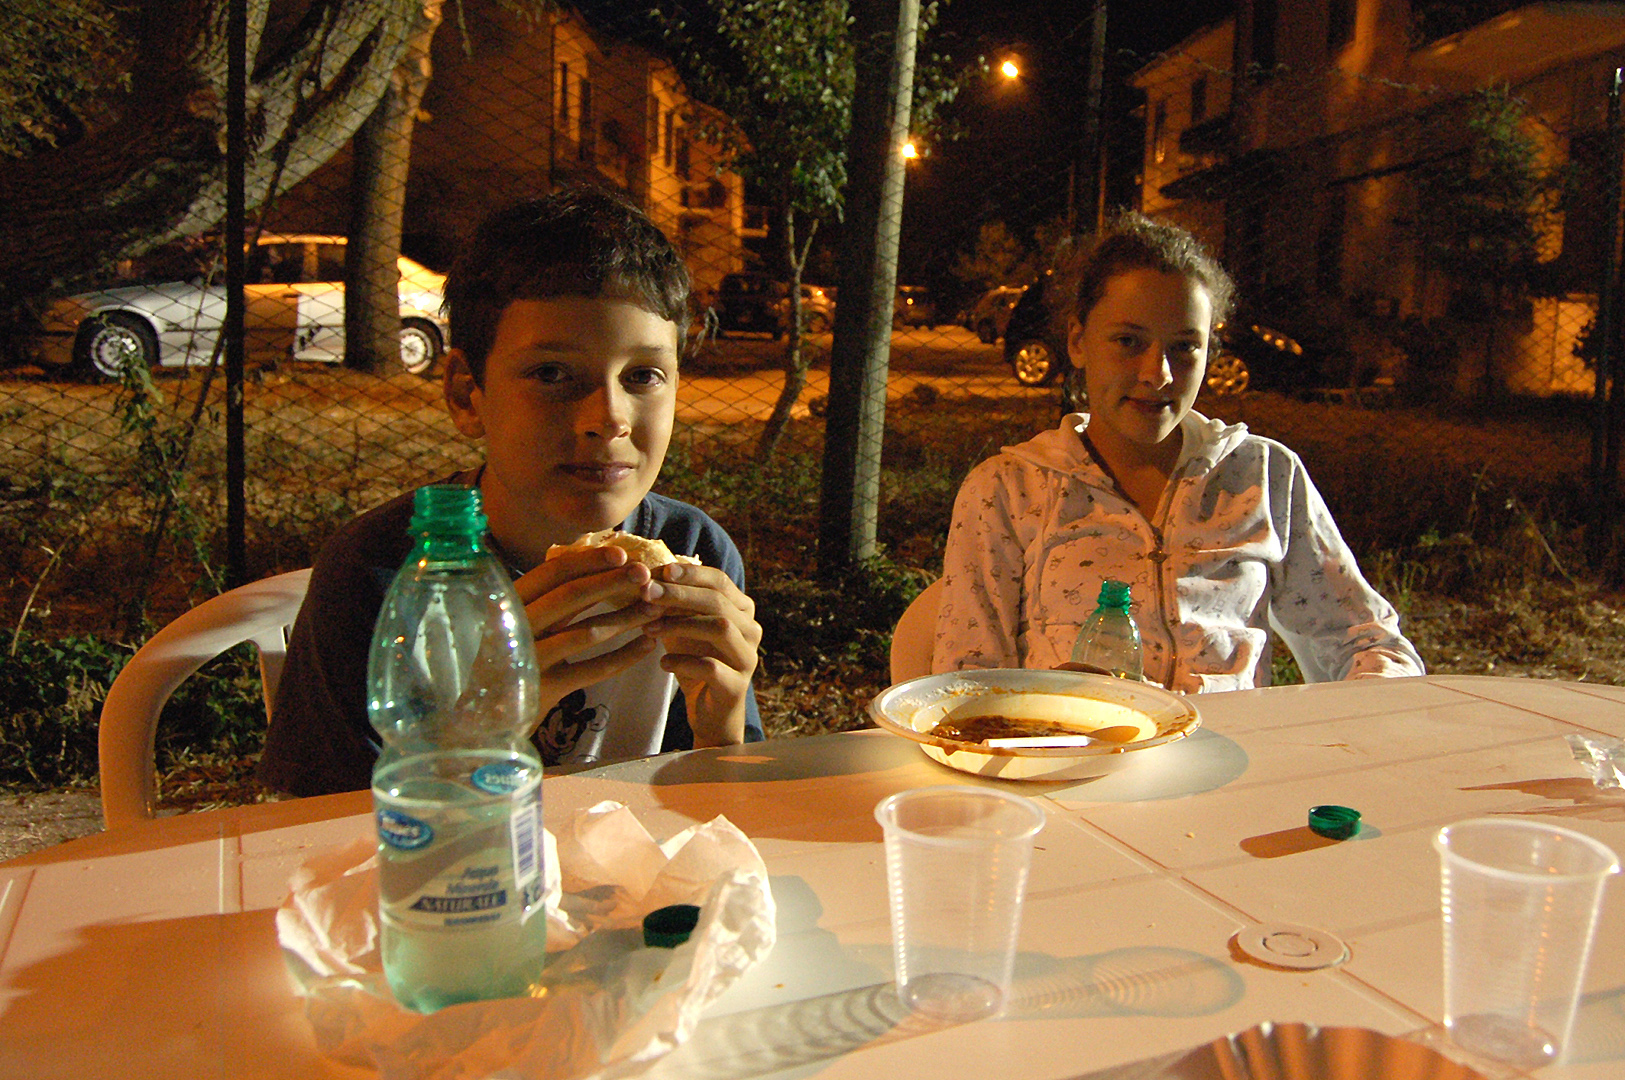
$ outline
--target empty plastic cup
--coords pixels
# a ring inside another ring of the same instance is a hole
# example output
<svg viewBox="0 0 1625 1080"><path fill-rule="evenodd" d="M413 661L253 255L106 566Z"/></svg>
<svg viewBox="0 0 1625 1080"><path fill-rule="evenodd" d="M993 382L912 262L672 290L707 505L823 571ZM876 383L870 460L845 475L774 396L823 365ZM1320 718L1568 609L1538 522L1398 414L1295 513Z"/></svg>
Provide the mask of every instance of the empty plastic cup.
<svg viewBox="0 0 1625 1080"><path fill-rule="evenodd" d="M1452 1040L1469 1051L1524 1067L1536 1067L1561 1060L1572 1028L1606 878L1620 870L1619 858L1608 847L1578 832L1532 821L1480 818L1443 827L1434 841L1441 856L1444 972L1444 1022Z"/></svg>
<svg viewBox="0 0 1625 1080"><path fill-rule="evenodd" d="M998 1014L1008 998L1033 839L1044 823L1044 810L1030 799L995 790L966 786L941 786L908 791L885 798L874 812L884 831L896 982L903 1004L923 1016L952 1023Z"/></svg>

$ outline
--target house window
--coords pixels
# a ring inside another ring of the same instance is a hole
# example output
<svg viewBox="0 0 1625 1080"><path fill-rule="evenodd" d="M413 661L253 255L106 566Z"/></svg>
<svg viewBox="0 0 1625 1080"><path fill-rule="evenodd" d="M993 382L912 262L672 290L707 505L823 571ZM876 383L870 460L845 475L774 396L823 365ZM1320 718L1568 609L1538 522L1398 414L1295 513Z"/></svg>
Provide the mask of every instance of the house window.
<svg viewBox="0 0 1625 1080"><path fill-rule="evenodd" d="M1277 0L1253 0L1252 9L1250 64L1255 77L1266 78L1272 75L1277 62L1276 47Z"/></svg>
<svg viewBox="0 0 1625 1080"><path fill-rule="evenodd" d="M675 126L676 122L675 110L668 110L665 115L663 157L664 163L667 168L671 168L674 164L674 154Z"/></svg>
<svg viewBox="0 0 1625 1080"><path fill-rule="evenodd" d="M578 83L579 107L579 147L580 157L584 160L592 159L595 149L594 140L595 128L593 110L592 85L585 76Z"/></svg>
<svg viewBox="0 0 1625 1080"><path fill-rule="evenodd" d="M570 71L568 63L559 63L558 109L558 120L560 129L567 134L569 130L570 120L570 96L569 91Z"/></svg>
<svg viewBox="0 0 1625 1080"><path fill-rule="evenodd" d="M691 171L691 157L689 140L686 128L679 128L677 132L677 144L675 154L675 171L679 179L686 181L690 179Z"/></svg>
<svg viewBox="0 0 1625 1080"><path fill-rule="evenodd" d="M1208 82L1206 76L1195 78L1191 86L1190 97L1190 122L1192 126L1201 123L1207 117L1207 98Z"/></svg>
<svg viewBox="0 0 1625 1080"><path fill-rule="evenodd" d="M1334 57L1354 40L1358 8L1358 0L1330 0L1328 11L1327 48L1329 56Z"/></svg>
<svg viewBox="0 0 1625 1080"><path fill-rule="evenodd" d="M1154 108L1151 137L1153 161L1160 164L1165 161L1167 155L1166 138L1166 102L1159 100Z"/></svg>

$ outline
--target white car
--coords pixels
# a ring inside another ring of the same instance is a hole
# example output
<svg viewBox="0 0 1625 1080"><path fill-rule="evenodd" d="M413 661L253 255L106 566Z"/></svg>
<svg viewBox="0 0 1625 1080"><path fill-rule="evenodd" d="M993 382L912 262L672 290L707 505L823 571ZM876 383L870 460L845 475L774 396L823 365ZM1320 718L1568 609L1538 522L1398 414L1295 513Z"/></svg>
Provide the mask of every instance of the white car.
<svg viewBox="0 0 1625 1080"><path fill-rule="evenodd" d="M129 361L156 368L209 364L225 315L225 287L219 279L206 288L200 280L112 288L76 295L52 304L44 315L43 359L93 377L116 379ZM245 319L247 359L341 361L344 347L344 236L267 234L249 255ZM399 257L400 343L402 365L408 372L428 376L448 343L448 326L441 313L445 278L408 258Z"/></svg>

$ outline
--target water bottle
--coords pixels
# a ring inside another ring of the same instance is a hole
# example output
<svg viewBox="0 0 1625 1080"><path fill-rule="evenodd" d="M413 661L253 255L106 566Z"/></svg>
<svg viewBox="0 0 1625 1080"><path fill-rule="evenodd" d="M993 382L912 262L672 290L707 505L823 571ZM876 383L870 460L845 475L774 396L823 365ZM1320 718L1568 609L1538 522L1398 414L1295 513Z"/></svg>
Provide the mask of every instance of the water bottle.
<svg viewBox="0 0 1625 1080"><path fill-rule="evenodd" d="M416 544L388 590L375 627L368 665L368 714L384 745L373 772L372 786L378 834L381 949L386 978L399 1004L423 1013L467 1001L527 994L545 959L545 919L541 913L540 759L528 740L539 702L538 672L528 620L508 575L484 544L486 521L477 489L438 484L417 490L410 528Z"/></svg>
<svg viewBox="0 0 1625 1080"><path fill-rule="evenodd" d="M1108 672L1116 677L1140 680L1143 676L1140 634L1130 610L1131 598L1129 585L1120 581L1109 579L1103 582L1095 610L1083 624L1076 640L1071 660Z"/></svg>

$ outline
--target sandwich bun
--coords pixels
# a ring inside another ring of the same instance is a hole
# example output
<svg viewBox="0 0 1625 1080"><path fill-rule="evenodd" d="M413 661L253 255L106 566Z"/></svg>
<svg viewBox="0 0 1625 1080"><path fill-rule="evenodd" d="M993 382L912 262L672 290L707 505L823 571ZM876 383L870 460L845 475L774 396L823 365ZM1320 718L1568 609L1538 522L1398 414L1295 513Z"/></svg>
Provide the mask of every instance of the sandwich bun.
<svg viewBox="0 0 1625 1080"><path fill-rule="evenodd" d="M613 529L583 534L567 545L551 545L545 557L549 560L565 554L610 546L619 547L627 551L631 561L640 563L651 569L675 563L700 565L701 561L696 557L687 555L674 555L662 540L642 537Z"/></svg>

